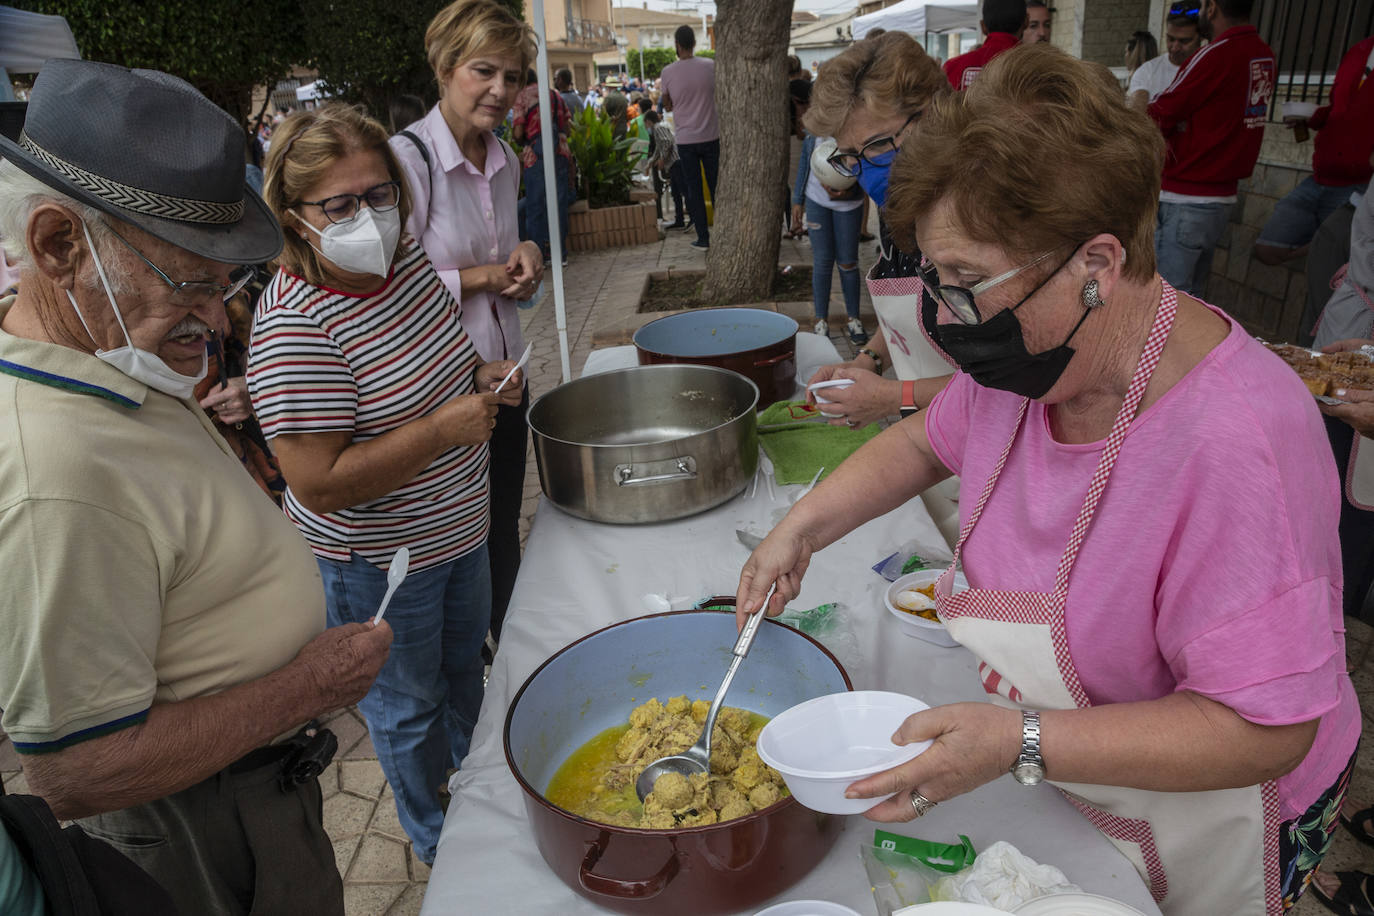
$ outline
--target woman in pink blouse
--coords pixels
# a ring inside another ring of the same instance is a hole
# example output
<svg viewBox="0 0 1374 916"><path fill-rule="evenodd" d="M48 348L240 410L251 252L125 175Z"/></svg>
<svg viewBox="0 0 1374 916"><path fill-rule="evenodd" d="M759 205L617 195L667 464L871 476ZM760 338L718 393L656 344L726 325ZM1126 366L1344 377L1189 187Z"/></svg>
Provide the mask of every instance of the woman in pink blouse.
<svg viewBox="0 0 1374 916"><path fill-rule="evenodd" d="M412 190L414 203L406 228L420 243L460 307L462 322L483 361L518 359L524 348L516 302L533 296L543 275L543 259L537 244L520 241L517 207L522 172L512 150L493 133L512 105L535 53L531 29L492 0L457 0L434 17L425 33L426 54L440 86L440 102L423 118L390 140ZM525 475L527 388L518 406L501 406L490 444L491 527L489 545L492 585L491 632L497 638L520 564L519 521Z"/></svg>

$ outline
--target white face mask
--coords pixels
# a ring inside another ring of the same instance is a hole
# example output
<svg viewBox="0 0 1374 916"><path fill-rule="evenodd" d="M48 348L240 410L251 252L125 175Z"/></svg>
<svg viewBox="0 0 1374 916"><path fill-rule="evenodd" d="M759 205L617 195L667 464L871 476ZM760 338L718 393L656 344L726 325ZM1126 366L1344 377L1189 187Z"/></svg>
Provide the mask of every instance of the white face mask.
<svg viewBox="0 0 1374 916"><path fill-rule="evenodd" d="M156 354L133 346L89 231L83 221L83 230L100 280L126 341L126 345L108 351L97 348L94 355L127 376L169 396L184 400L192 396L196 385L206 376L208 369L208 355L202 352L202 366L198 374L189 376L175 372ZM66 294L88 335L95 340L72 293L68 290Z"/></svg>
<svg viewBox="0 0 1374 916"><path fill-rule="evenodd" d="M321 232L291 210L306 228L320 236L322 247L311 246L323 257L341 269L349 272L375 275L384 278L388 276L392 260L402 229L398 207L378 212L370 207L360 207L356 215L346 223L331 223Z"/></svg>

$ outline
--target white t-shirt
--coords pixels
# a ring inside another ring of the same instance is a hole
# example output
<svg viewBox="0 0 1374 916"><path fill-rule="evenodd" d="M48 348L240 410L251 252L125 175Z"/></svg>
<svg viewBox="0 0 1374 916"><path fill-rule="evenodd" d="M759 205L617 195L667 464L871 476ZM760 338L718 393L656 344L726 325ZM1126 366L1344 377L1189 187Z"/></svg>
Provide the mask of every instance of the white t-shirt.
<svg viewBox="0 0 1374 916"><path fill-rule="evenodd" d="M1131 75L1128 91L1128 95L1142 90L1148 93L1148 101L1153 102L1172 83L1178 72L1178 66L1171 63L1166 53L1161 53L1143 64Z"/></svg>

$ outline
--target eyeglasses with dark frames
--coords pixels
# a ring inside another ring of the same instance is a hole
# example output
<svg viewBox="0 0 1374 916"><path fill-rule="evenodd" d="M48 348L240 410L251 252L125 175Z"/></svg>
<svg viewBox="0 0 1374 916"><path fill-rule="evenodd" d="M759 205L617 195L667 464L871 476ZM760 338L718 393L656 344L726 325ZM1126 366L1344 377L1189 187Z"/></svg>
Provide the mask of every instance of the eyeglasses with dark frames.
<svg viewBox="0 0 1374 916"><path fill-rule="evenodd" d="M938 303L944 304L963 324L973 326L981 324L983 319L975 304L975 297L1007 281L1051 256L1052 249L1025 264L983 281L970 288L940 283L937 270L929 260L922 258L918 273L925 291Z"/></svg>
<svg viewBox="0 0 1374 916"><path fill-rule="evenodd" d="M228 301L246 286L253 276L253 268L249 266L241 266L232 271L227 284L219 284L212 281L175 281L128 241L111 228L109 232L140 258L170 287L175 295L199 298L219 296L222 301Z"/></svg>
<svg viewBox="0 0 1374 916"><path fill-rule="evenodd" d="M918 111L909 116L897 131L887 136L877 138L867 143L857 152L838 150L827 157L827 162L840 174L847 177L857 177L860 173L864 162L876 165L885 165L877 159L897 149L897 138L911 123L919 118L924 112Z"/></svg>
<svg viewBox="0 0 1374 916"><path fill-rule="evenodd" d="M378 212L388 211L398 206L400 198L400 180L393 180L373 186L361 194L346 194L336 195L317 201L302 201L302 204L320 207L331 223L346 223L355 218L363 202L371 209Z"/></svg>

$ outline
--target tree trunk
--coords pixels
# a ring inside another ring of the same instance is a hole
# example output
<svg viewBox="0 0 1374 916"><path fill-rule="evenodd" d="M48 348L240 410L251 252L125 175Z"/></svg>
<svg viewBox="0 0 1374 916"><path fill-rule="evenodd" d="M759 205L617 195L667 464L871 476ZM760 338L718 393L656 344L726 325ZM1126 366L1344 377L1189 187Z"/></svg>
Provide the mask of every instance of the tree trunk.
<svg viewBox="0 0 1374 916"><path fill-rule="evenodd" d="M702 296L707 303L728 304L769 300L780 248L782 216L784 210L789 119L785 60L789 43L792 0L717 0L715 96L721 135L721 153L713 229Z"/></svg>

